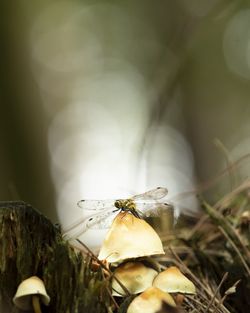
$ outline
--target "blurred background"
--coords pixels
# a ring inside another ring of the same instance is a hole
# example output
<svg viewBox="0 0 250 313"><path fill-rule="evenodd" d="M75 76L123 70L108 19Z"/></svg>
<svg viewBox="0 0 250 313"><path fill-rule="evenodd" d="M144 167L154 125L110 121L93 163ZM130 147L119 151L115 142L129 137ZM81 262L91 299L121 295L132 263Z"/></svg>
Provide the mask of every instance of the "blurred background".
<svg viewBox="0 0 250 313"><path fill-rule="evenodd" d="M1 5L0 112L1 119L0 128L0 167L1 171L0 196L2 200L20 199L28 202L48 216L54 222L60 222L64 229L83 214L76 204L80 199L89 198L97 199L126 197L159 186L167 187L169 191L168 200L175 199L175 216L181 211L196 210L197 204L195 194L177 201L176 196L184 192L197 189L200 183L211 179L230 162L249 152L250 136L249 118L250 114L250 1L230 0L161 0L154 2L147 0L118 0L114 1L82 0L57 1L53 0L33 1L1 1ZM229 191L232 186L228 176L215 192L210 190L206 195L210 202ZM247 177L248 166L246 162L241 171L236 172L238 181Z"/></svg>

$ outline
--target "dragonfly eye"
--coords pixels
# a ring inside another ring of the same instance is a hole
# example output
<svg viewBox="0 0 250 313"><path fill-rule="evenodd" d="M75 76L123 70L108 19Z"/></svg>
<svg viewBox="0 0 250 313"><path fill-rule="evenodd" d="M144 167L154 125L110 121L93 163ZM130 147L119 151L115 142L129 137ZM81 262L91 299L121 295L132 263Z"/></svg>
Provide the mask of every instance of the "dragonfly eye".
<svg viewBox="0 0 250 313"><path fill-rule="evenodd" d="M121 209L122 208L122 204L121 200L116 200L114 204L115 207L119 209Z"/></svg>

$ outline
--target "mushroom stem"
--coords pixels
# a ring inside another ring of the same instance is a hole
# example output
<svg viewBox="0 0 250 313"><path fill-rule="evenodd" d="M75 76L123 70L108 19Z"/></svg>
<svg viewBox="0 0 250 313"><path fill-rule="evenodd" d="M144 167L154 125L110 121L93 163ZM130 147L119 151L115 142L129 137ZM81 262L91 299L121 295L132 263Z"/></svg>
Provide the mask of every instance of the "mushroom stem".
<svg viewBox="0 0 250 313"><path fill-rule="evenodd" d="M40 301L39 296L35 295L33 295L32 298L32 302L33 308L35 313L42 313L40 306Z"/></svg>
<svg viewBox="0 0 250 313"><path fill-rule="evenodd" d="M183 294L179 294L179 292L175 297L175 299L177 306L181 306L182 304L184 299L184 295Z"/></svg>

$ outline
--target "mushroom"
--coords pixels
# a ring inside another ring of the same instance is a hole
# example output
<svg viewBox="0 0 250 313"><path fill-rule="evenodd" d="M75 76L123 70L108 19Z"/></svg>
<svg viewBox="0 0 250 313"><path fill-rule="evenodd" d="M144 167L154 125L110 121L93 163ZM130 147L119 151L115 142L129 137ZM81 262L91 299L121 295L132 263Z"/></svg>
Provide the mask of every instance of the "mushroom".
<svg viewBox="0 0 250 313"><path fill-rule="evenodd" d="M132 213L125 211L127 212L120 212L115 218L112 224L110 229L107 234L100 251L98 258L102 260L106 259L108 262L113 263L120 262L126 259L139 257L157 254L164 254L162 243L158 235L150 225L144 220L136 217Z"/></svg>
<svg viewBox="0 0 250 313"><path fill-rule="evenodd" d="M42 280L36 276L33 276L21 282L13 299L13 301L17 308L21 309L22 310L29 310L33 308L35 313L41 313L40 303L40 299L41 300L43 304L48 305L50 301L50 298L47 293L44 284Z"/></svg>
<svg viewBox="0 0 250 313"><path fill-rule="evenodd" d="M155 313L159 311L161 309L163 301L174 307L176 306L174 301L172 297L167 293L155 287L150 287L132 301L128 307L127 313Z"/></svg>
<svg viewBox="0 0 250 313"><path fill-rule="evenodd" d="M131 294L135 294L140 293L152 286L153 279L157 276L158 272L153 269L146 266L141 262L128 262L119 266L114 272L115 277L124 285ZM112 296L125 296L126 293L117 280L113 279L112 282Z"/></svg>
<svg viewBox="0 0 250 313"><path fill-rule="evenodd" d="M250 211L248 210L249 211L244 211L241 215L241 217L240 217L242 225L249 225L250 223Z"/></svg>
<svg viewBox="0 0 250 313"><path fill-rule="evenodd" d="M178 268L174 266L172 266L160 273L156 276L153 282L153 286L158 288L166 292L171 293L175 293L177 294L176 299L177 304L181 304L183 300L183 295L178 295L181 294L194 294L196 293L196 289L193 283L185 276L184 276Z"/></svg>

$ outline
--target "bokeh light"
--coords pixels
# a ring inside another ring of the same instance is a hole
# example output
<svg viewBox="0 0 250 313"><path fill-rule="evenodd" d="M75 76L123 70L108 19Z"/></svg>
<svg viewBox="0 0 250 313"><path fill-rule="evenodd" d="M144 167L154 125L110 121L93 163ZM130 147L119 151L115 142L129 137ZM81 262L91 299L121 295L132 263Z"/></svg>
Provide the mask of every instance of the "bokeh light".
<svg viewBox="0 0 250 313"><path fill-rule="evenodd" d="M132 15L127 7L105 3L84 6L84 3L64 1L47 6L37 17L31 30L30 43L32 54L32 68L42 95L44 107L51 119L48 135L52 177L56 188L58 215L64 229L78 219L89 216L92 212L82 212L76 205L77 201L83 198L101 199L126 197L161 185L169 188L171 195L192 187L193 177L192 153L184 137L170 126L157 128L156 132L152 129L151 136L144 137L152 116L153 110L162 88L159 78L152 82L151 73L158 62L157 58L164 54L169 70L164 70L163 80L168 78L178 62L173 52L168 49L156 34L152 25L136 15ZM98 245L103 235L102 230L98 236L96 231L94 240L90 230L84 234L84 240L91 246ZM180 207L176 207L175 215L178 216Z"/></svg>
<svg viewBox="0 0 250 313"><path fill-rule="evenodd" d="M167 187L169 191L166 201L174 201L176 219L182 213L197 209L197 203L193 193L191 197L183 198L177 195L199 188L199 183L212 179L228 162L248 152L249 129L246 125L249 117L249 8L246 2L226 0L188 0L168 1L160 0L156 3L146 0L142 3L137 1L100 1L74 0L25 2L17 0L15 8L6 1L4 5L7 18L3 18L3 29L4 37L2 66L3 84L1 100L4 120L0 127L3 132L1 150L3 180L2 189L7 190L10 181L12 192L44 212L54 221L58 219L64 229L73 222L92 213L77 208L77 200L93 198L98 199L128 197L159 186ZM219 138L225 148L223 153L214 144L214 138ZM206 195L213 203L219 195L210 190ZM220 196L229 190L226 176L222 183L225 187ZM84 234L98 246L96 236ZM23 176L27 181L23 185ZM6 190L4 198L8 198Z"/></svg>

